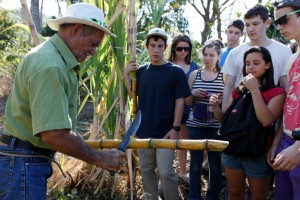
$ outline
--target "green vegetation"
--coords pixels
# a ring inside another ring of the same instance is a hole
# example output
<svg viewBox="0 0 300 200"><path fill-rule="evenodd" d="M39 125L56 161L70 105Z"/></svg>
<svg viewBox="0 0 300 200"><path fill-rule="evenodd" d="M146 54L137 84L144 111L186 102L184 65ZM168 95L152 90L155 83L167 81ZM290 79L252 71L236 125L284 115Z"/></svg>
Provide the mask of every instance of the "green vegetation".
<svg viewBox="0 0 300 200"><path fill-rule="evenodd" d="M30 43L30 35L23 29L19 27L15 26L14 28L10 28L18 22L11 16L14 14L6 10L0 9L0 75L4 76L3 75L12 77L17 67L21 60L28 50L32 48L33 44Z"/></svg>

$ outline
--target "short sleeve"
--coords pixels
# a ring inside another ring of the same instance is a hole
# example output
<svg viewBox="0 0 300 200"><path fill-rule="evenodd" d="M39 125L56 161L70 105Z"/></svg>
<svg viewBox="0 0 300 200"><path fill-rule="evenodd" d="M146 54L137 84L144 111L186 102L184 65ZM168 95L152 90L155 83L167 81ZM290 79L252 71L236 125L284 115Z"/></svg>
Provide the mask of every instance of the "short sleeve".
<svg viewBox="0 0 300 200"><path fill-rule="evenodd" d="M221 72L222 70L222 73L232 76L237 76L237 72L235 70L234 56L233 52L235 51L230 51L225 61L224 66L223 65Z"/></svg>
<svg viewBox="0 0 300 200"><path fill-rule="evenodd" d="M286 93L284 89L281 87L277 87L270 89L262 92L262 94L267 104L269 103L271 99L279 95L284 94Z"/></svg>
<svg viewBox="0 0 300 200"><path fill-rule="evenodd" d="M189 87L188 82L185 75L183 70L178 68L177 73L175 84L175 97L176 99L179 98L191 96L191 92Z"/></svg>
<svg viewBox="0 0 300 200"><path fill-rule="evenodd" d="M72 129L72 121L69 115L68 100L67 95L65 91L63 82L60 76L59 69L55 67L49 67L35 74L30 80L29 84L30 104L32 119L33 135L37 134L43 131L58 129Z"/></svg>

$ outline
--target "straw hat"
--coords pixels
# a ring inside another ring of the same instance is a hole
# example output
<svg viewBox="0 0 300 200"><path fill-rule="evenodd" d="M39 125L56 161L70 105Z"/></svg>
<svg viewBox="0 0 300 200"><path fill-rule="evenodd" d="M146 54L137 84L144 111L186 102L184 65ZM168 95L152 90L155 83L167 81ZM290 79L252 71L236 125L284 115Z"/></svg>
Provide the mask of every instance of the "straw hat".
<svg viewBox="0 0 300 200"><path fill-rule="evenodd" d="M104 13L98 8L94 6L87 3L78 3L70 5L67 9L65 16L57 19L49 19L47 23L49 27L53 30L58 31L60 25L63 24L82 24L91 26L99 29L105 32L105 34L112 35L110 36L116 37L116 35L115 35L108 30L106 25L104 21Z"/></svg>

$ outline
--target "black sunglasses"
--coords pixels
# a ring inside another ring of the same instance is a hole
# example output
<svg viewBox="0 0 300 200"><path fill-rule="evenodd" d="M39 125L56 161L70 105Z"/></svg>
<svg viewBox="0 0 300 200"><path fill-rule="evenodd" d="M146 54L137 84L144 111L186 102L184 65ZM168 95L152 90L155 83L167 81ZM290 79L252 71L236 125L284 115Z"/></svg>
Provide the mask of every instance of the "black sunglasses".
<svg viewBox="0 0 300 200"><path fill-rule="evenodd" d="M190 51L190 47L177 47L174 49L178 52L181 52L183 49L185 52L189 52Z"/></svg>
<svg viewBox="0 0 300 200"><path fill-rule="evenodd" d="M275 26L277 27L279 25L284 25L288 23L288 21L287 17L297 13L300 12L300 10L297 10L286 14L274 21Z"/></svg>

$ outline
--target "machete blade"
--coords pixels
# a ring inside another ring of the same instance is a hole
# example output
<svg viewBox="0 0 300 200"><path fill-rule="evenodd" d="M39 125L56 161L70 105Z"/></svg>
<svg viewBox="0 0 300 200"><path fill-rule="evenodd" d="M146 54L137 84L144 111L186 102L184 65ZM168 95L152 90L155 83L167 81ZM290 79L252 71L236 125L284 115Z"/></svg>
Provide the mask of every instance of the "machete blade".
<svg viewBox="0 0 300 200"><path fill-rule="evenodd" d="M140 125L142 117L141 115L141 111L139 110L137 114L136 119L134 120L124 136L120 144L117 148L119 150L124 152L129 145L132 137L135 135ZM110 175L113 176L114 176L115 172L111 171L110 170Z"/></svg>

